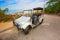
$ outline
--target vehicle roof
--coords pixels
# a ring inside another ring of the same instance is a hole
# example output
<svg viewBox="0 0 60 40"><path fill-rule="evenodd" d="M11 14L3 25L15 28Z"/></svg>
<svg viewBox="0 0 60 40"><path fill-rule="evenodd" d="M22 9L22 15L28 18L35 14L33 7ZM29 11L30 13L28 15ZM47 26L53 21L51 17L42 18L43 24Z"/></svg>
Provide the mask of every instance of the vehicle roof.
<svg viewBox="0 0 60 40"><path fill-rule="evenodd" d="M34 10L43 10L43 8L39 7L35 8L32 9Z"/></svg>

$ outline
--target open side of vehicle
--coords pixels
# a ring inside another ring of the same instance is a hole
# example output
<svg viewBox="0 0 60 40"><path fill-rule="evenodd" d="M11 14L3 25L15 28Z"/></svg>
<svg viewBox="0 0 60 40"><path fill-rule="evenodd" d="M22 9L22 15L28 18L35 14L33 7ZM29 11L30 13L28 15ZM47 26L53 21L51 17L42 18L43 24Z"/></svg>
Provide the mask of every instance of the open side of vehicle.
<svg viewBox="0 0 60 40"><path fill-rule="evenodd" d="M24 14L26 14L17 19L13 21L13 23L17 28L18 30L22 29L26 35L27 34L28 34L32 27L33 28L37 26L35 25L41 24L43 22L44 18L43 8L35 8L32 10L24 10Z"/></svg>

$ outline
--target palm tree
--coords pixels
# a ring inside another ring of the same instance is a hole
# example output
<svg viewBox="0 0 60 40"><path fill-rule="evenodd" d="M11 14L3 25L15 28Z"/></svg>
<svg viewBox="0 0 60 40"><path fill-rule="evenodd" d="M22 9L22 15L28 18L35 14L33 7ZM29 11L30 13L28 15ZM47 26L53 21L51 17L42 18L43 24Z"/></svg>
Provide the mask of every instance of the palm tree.
<svg viewBox="0 0 60 40"><path fill-rule="evenodd" d="M3 9L5 10L0 9L0 16L4 16L6 11L8 11L8 8Z"/></svg>

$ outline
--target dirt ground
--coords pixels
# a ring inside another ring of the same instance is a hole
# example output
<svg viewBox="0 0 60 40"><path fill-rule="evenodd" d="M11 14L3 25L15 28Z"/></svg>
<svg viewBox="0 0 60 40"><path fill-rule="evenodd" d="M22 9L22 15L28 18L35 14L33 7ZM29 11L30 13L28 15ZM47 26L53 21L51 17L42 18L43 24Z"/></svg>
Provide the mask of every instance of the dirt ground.
<svg viewBox="0 0 60 40"><path fill-rule="evenodd" d="M13 27L13 25L12 21L7 21L9 22L0 22L0 32L2 32L9 29Z"/></svg>
<svg viewBox="0 0 60 40"><path fill-rule="evenodd" d="M0 33L0 40L60 40L60 17L58 16L49 15L45 15L44 20L44 21L40 26L39 24L36 28L32 29L28 35L26 35L20 30L19 32L16 28L16 27L10 29Z"/></svg>

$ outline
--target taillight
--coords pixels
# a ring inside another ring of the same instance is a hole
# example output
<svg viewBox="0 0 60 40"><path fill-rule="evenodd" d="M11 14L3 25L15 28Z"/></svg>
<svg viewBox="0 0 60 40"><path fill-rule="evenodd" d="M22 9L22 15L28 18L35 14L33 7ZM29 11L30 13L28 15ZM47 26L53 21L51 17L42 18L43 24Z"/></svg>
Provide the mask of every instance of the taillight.
<svg viewBox="0 0 60 40"><path fill-rule="evenodd" d="M44 16L44 12L42 12L42 16Z"/></svg>

